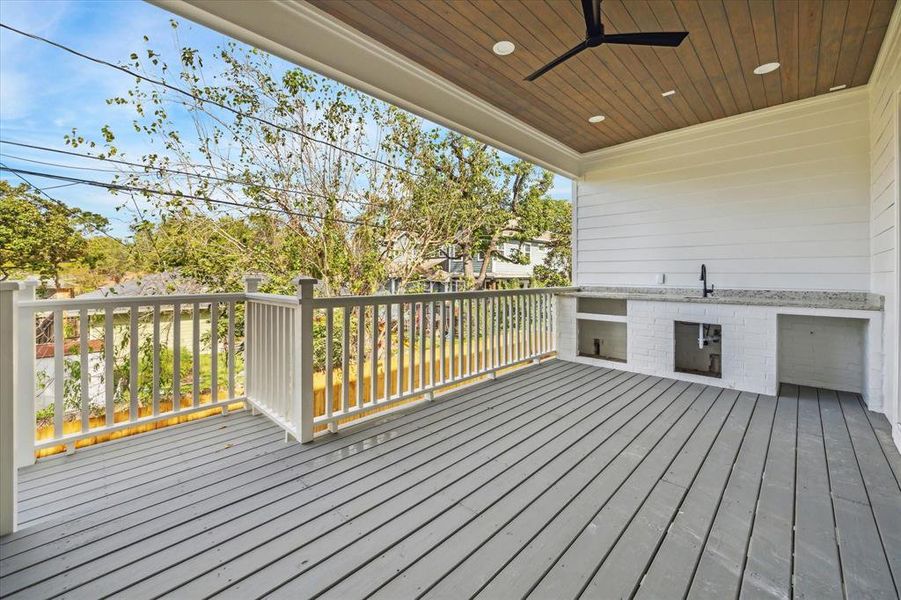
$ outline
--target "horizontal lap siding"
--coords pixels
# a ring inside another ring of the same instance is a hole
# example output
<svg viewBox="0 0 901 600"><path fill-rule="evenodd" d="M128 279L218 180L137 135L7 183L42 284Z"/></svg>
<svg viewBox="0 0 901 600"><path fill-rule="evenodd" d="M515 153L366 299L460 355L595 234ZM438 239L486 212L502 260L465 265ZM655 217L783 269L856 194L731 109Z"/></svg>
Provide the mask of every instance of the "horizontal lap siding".
<svg viewBox="0 0 901 600"><path fill-rule="evenodd" d="M579 285L654 285L657 273L665 273L667 286L696 286L701 262L707 263L712 283L720 287L868 290L870 281L870 170L867 92L853 91L710 123L632 145L605 150L578 186L577 251Z"/></svg>
<svg viewBox="0 0 901 600"><path fill-rule="evenodd" d="M897 297L898 192L899 152L898 123L898 95L901 88L901 32L898 27L899 15L895 14L877 65L869 82L870 152L870 249L871 291L885 296L884 342L885 378L883 391L886 402L885 411L895 430L895 439L901 441L901 406L897 397L898 373L897 345L898 341Z"/></svg>

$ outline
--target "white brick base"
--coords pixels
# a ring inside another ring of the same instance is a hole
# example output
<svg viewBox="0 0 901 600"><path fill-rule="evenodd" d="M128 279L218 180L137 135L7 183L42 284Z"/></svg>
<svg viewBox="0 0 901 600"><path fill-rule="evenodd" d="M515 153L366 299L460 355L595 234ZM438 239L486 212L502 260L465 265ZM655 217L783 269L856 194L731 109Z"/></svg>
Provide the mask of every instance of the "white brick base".
<svg viewBox="0 0 901 600"><path fill-rule="evenodd" d="M855 363L842 373L833 373L831 379L811 377L807 385L823 385L827 380L831 387L850 390L861 389L870 409L882 411L882 314L875 311L838 310L640 300L629 300L627 312L627 363L612 363L577 356L576 300L571 297L561 297L558 302L558 354L561 359L607 366L614 368L758 393L772 395L777 394L779 381L779 315L801 315L809 326L817 326L825 343L839 343L832 333L841 330L838 324L808 317L833 317L862 321L861 327L864 331L863 348L854 340L847 340L841 351L848 353L848 364ZM722 379L674 371L674 321L682 321L717 324L722 325ZM789 365L790 378L800 383L798 361ZM810 368L810 374L817 374L816 369Z"/></svg>

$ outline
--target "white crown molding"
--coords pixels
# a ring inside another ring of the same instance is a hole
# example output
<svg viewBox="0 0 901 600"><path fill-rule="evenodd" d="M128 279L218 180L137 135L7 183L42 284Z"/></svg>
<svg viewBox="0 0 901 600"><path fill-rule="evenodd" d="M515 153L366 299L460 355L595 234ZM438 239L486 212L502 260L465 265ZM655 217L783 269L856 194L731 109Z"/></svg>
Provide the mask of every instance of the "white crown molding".
<svg viewBox="0 0 901 600"><path fill-rule="evenodd" d="M252 2L237 0L149 0L152 4L276 55L435 122L568 177L578 177L582 157L577 151L505 112L302 0L259 0Z"/></svg>
<svg viewBox="0 0 901 600"><path fill-rule="evenodd" d="M797 114L820 110L825 111L838 106L856 102L865 102L869 91L867 86L859 86L853 88L743 113L711 121L705 122L608 147L582 154L581 173L584 174L600 166L605 159L614 156L621 156L626 153L641 151L647 148L677 143L686 139L698 140L706 135L717 135L724 129L744 126L754 127L762 123L772 122L773 118L785 118Z"/></svg>
<svg viewBox="0 0 901 600"><path fill-rule="evenodd" d="M870 82L881 75L882 70L897 66L887 63L888 58L896 45L901 44L901 2L897 2L895 6L874 66L870 76Z"/></svg>

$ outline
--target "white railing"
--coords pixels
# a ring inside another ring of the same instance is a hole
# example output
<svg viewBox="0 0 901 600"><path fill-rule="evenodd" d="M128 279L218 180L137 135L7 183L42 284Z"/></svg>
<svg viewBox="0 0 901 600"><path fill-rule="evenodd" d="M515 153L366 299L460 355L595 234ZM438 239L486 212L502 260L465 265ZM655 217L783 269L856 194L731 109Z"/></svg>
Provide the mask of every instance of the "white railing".
<svg viewBox="0 0 901 600"><path fill-rule="evenodd" d="M218 408L226 412L229 404L243 400L243 369L239 370L240 316L245 293L34 300L35 282L23 282L16 305L18 324L16 394L19 399L16 421L18 465L33 463L35 450L64 446L71 452L80 440L98 437L200 411Z"/></svg>
<svg viewBox="0 0 901 600"><path fill-rule="evenodd" d="M311 302L315 322L323 324L315 330L321 338L322 364L317 366L324 375L323 393L314 406L312 423L316 430L324 425L334 432L342 421L417 397L430 399L435 390L486 375L492 375L498 370L555 353L555 295L560 289L531 288L517 290L351 297L314 298Z"/></svg>
<svg viewBox="0 0 901 600"><path fill-rule="evenodd" d="M230 404L241 403L267 416L300 442L401 403L432 399L433 392L556 352L555 295L566 288L313 298L314 279L298 277L296 297L258 293L259 277L247 277L245 293L35 300L36 281L0 283L0 487L7 488L0 499L0 531L9 532L9 479L14 487L17 466L34 463L36 451L63 446L70 452L86 440L210 410L226 413Z"/></svg>

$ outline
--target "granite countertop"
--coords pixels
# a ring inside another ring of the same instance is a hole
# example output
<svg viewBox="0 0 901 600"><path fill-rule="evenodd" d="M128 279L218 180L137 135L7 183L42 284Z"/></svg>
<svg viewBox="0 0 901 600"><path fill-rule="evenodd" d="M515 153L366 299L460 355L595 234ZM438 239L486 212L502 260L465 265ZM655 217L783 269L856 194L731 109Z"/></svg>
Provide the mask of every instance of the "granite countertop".
<svg viewBox="0 0 901 600"><path fill-rule="evenodd" d="M877 311L883 310L884 296L863 292L780 290L717 289L707 298L702 297L700 289L690 288L597 287L583 287L578 291L563 293L562 296L596 298L644 300L675 302L766 306Z"/></svg>

